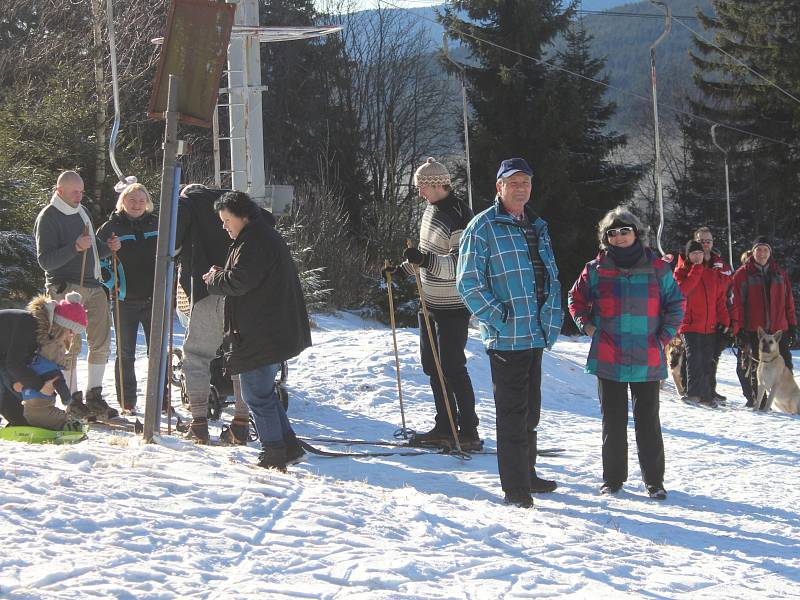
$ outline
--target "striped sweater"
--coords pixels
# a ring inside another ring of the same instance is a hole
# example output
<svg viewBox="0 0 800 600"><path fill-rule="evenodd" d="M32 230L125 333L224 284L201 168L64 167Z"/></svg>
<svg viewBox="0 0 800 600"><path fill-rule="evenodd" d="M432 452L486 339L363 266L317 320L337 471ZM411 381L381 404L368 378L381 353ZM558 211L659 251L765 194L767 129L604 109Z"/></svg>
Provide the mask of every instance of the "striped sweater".
<svg viewBox="0 0 800 600"><path fill-rule="evenodd" d="M422 216L419 247L420 251L429 254L428 267L419 269L425 298L430 308L437 310L466 310L465 306L456 289L456 268L461 237L464 229L473 217L473 213L466 204L452 193L442 200L427 206ZM405 273L413 277L413 266L406 261L401 265Z"/></svg>

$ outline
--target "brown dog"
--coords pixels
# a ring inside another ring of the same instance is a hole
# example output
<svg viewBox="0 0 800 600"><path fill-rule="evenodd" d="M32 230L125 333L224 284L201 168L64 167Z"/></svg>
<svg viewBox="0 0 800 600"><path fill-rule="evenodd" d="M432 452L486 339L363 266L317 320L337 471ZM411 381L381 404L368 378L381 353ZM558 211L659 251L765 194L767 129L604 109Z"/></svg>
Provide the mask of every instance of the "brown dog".
<svg viewBox="0 0 800 600"><path fill-rule="evenodd" d="M681 375L683 369L685 358L685 353L683 345L683 339L679 336L675 336L670 342L665 349L671 374L678 394L682 397L686 395L686 392Z"/></svg>
<svg viewBox="0 0 800 600"><path fill-rule="evenodd" d="M756 398L759 400L754 404L753 409L758 411L763 401L763 410L768 412L773 406L776 410L792 414L800 414L800 389L795 381L791 370L786 365L779 351L779 342L782 336L782 330L772 334L767 334L760 326L758 330L759 350L759 355L757 371L758 391ZM762 401L765 394L767 394L766 400Z"/></svg>

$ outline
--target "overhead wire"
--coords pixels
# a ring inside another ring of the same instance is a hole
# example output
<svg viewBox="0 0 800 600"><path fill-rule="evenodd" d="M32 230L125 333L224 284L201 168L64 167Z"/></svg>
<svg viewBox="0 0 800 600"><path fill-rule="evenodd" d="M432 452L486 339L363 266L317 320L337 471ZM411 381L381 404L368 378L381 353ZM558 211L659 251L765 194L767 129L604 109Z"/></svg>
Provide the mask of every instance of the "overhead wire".
<svg viewBox="0 0 800 600"><path fill-rule="evenodd" d="M776 89L800 105L800 100L794 95L766 77L742 61L726 51L718 45L704 37L686 24L677 20L673 15L672 20L674 20L680 25L686 29L698 38L713 47L740 66L742 66L755 76Z"/></svg>
<svg viewBox="0 0 800 600"><path fill-rule="evenodd" d="M454 30L461 36L471 38L478 42L510 53L532 61L540 65L554 69L618 92L623 95L629 96L645 102L651 102L651 98L633 91L575 72L549 61L543 60L461 30ZM748 136L791 148L797 147L784 141L737 127L732 125L715 121L709 118L659 101L658 106L676 114L680 114L710 125L716 124L726 129ZM415 18L439 25L438 21L413 12L409 9L395 4L389 0L377 0L377 4L384 4L393 8L410 12Z"/></svg>

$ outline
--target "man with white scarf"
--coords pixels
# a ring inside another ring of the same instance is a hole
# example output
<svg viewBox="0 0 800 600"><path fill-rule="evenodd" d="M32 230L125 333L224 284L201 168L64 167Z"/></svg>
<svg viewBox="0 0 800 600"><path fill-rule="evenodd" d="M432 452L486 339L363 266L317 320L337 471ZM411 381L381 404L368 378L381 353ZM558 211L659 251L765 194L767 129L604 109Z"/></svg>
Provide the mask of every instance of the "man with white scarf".
<svg viewBox="0 0 800 600"><path fill-rule="evenodd" d="M120 240L113 236L107 243L98 243L88 211L81 205L84 192L84 182L76 171L64 171L59 175L55 191L49 203L37 216L34 230L38 262L45 272L47 293L54 300L60 300L73 290L81 294L87 313L88 372L85 399L78 389L77 376L71 369L77 365L75 357L81 349L80 335L76 336L67 359L66 380L74 397L67 410L72 416L81 417L91 414L101 418L110 418L118 415L117 411L109 407L102 397L102 386L105 367L110 353L110 315L108 299L101 284L100 261L121 247Z"/></svg>

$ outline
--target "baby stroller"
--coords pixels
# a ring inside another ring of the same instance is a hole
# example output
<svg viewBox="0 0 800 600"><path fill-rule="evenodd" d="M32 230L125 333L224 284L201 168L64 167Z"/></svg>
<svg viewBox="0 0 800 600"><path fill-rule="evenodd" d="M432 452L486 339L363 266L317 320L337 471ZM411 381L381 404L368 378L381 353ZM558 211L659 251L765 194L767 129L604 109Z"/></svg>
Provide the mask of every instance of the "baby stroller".
<svg viewBox="0 0 800 600"><path fill-rule="evenodd" d="M235 403L232 377L225 373L223 367L223 356L219 353L210 363L209 369L211 374L208 399L208 420L219 420L224 407ZM189 400L186 388L185 375L182 369L183 357L181 349L176 348L173 355L172 370L172 384L181 389L181 401L184 406L189 406ZM288 368L287 361L282 361L275 383L276 392L284 408L288 412L288 392L285 385L288 377Z"/></svg>

